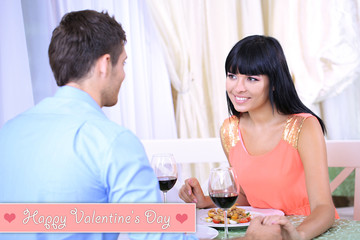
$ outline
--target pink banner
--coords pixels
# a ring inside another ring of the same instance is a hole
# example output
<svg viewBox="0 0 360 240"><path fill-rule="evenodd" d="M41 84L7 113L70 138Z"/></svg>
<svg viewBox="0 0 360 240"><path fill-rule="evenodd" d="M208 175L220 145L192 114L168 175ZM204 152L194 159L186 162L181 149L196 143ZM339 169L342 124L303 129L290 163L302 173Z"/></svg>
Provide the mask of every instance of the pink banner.
<svg viewBox="0 0 360 240"><path fill-rule="evenodd" d="M119 204L108 203L104 204L0 204L0 232L185 232L192 233L196 231L196 209L195 204L174 204L170 203L164 204Z"/></svg>

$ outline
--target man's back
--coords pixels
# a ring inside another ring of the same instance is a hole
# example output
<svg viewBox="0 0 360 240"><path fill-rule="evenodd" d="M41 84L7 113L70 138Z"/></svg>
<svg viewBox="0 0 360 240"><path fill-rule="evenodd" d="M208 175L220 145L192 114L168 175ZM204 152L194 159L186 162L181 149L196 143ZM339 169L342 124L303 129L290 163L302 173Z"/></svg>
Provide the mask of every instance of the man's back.
<svg viewBox="0 0 360 240"><path fill-rule="evenodd" d="M70 202L90 203L99 202L159 202L160 198L156 178L149 164L143 148L139 140L129 131L113 123L106 118L97 104L83 91L70 87L62 87L54 97L46 99L33 108L10 121L0 130L0 202L22 203L45 202L51 203Z"/></svg>

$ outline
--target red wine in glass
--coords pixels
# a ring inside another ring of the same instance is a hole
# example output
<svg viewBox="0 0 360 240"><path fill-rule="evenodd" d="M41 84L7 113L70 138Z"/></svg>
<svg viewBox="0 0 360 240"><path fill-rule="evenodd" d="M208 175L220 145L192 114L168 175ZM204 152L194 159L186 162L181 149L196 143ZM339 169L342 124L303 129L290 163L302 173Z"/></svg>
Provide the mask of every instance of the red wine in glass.
<svg viewBox="0 0 360 240"><path fill-rule="evenodd" d="M162 177L158 177L159 184L160 186L160 190L163 191L167 191L171 189L175 184L177 180L177 178L172 176L166 176Z"/></svg>
<svg viewBox="0 0 360 240"><path fill-rule="evenodd" d="M217 206L224 209L227 209L233 206L235 203L238 197L238 195L237 193L219 192L221 193L216 193L210 194L210 197L215 204Z"/></svg>
<svg viewBox="0 0 360 240"><path fill-rule="evenodd" d="M210 171L208 190L209 190L209 195L215 205L224 210L224 236L226 240L228 237L227 212L228 209L234 205L238 197L239 188L235 180L236 178L233 168L229 167L222 167L218 168L215 168Z"/></svg>
<svg viewBox="0 0 360 240"><path fill-rule="evenodd" d="M166 203L166 193L172 188L173 188L177 180L177 167L175 159L172 153L160 153L158 154L153 154L151 164L157 178L158 178L160 189L163 193L164 199L164 203Z"/></svg>

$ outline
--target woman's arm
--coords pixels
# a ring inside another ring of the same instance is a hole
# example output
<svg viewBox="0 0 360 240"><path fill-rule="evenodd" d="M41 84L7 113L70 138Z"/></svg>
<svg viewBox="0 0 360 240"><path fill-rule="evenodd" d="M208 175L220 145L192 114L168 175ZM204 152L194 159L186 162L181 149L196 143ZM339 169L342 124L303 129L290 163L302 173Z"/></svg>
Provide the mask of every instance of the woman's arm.
<svg viewBox="0 0 360 240"><path fill-rule="evenodd" d="M242 188L240 186L240 192L238 196L238 198L236 202L239 206L250 206L250 205Z"/></svg>
<svg viewBox="0 0 360 240"><path fill-rule="evenodd" d="M307 191L311 210L311 214L297 227L297 231L302 235L304 239L311 239L321 234L331 227L334 221L335 210L333 205L329 182L325 140L319 122L314 116L305 120L303 124L298 143L298 150L304 167Z"/></svg>

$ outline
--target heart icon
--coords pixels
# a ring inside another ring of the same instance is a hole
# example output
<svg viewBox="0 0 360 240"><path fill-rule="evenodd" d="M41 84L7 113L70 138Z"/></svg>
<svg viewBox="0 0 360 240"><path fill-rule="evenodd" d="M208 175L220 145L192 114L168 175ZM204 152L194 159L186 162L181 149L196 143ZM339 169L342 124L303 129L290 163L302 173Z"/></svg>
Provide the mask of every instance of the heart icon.
<svg viewBox="0 0 360 240"><path fill-rule="evenodd" d="M187 220L188 216L187 214L177 214L176 216L177 222L178 220L181 224Z"/></svg>
<svg viewBox="0 0 360 240"><path fill-rule="evenodd" d="M4 216L4 219L8 221L10 223L15 219L16 215L13 213L9 214L7 212Z"/></svg>

